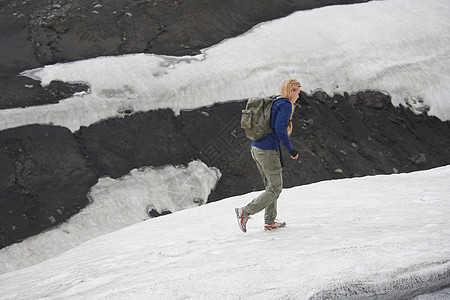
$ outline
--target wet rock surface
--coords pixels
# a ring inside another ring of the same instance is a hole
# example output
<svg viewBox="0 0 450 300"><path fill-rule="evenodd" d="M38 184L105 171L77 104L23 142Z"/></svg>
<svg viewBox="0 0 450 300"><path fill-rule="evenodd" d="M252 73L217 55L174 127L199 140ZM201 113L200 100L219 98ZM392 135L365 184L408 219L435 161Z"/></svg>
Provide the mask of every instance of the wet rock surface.
<svg viewBox="0 0 450 300"><path fill-rule="evenodd" d="M0 249L63 222L88 204L87 193L102 175L119 178L137 167L185 164L199 158L209 166L219 168L223 175L208 201L215 201L231 196L262 189L262 182L249 152L250 143L239 125L241 109L246 105L244 99L182 112L176 117L171 110L140 112L124 109L122 118L112 118L80 129L74 133L63 127L34 125L0 131ZM179 55L189 55L228 37L244 32L257 23L285 15L295 10L326 5L337 1L246 1L244 9L241 1L122 1L118 3L81 1L0 1L0 47L3 54L0 59L0 108L7 108L56 103L74 93L88 90L88 85L53 82L43 89L38 82L28 78L17 76L21 71L51 63L64 62L97 56L139 52ZM446 165L450 162L448 143L450 139L450 123L426 115L426 110L418 116L408 108L392 106L389 96L379 92L370 91L340 95L331 95L318 91L311 95L301 94L294 116L294 129L291 139L300 156L299 161L292 161L284 148L284 186L289 187L329 179L413 171ZM345 4L366 1L338 1Z"/></svg>

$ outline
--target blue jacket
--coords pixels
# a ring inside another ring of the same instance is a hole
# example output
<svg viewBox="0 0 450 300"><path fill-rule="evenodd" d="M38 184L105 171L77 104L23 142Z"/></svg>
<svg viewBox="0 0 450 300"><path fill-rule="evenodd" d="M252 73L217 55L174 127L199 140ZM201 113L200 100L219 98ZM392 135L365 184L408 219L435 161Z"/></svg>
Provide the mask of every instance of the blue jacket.
<svg viewBox="0 0 450 300"><path fill-rule="evenodd" d="M271 110L271 128L274 129L274 133L269 134L264 138L260 140L252 142L252 146L266 150L279 150L279 140L290 153L294 149L291 143L287 132L287 128L289 120L292 110L292 104L287 98L281 98L273 103Z"/></svg>

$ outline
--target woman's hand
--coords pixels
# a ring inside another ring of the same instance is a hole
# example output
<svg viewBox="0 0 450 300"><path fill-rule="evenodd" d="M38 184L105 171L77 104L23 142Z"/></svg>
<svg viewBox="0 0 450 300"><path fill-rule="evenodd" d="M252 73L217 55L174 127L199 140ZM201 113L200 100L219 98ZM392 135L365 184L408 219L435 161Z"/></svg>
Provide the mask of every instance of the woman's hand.
<svg viewBox="0 0 450 300"><path fill-rule="evenodd" d="M298 152L294 149L290 151L291 157L292 159L297 160L298 158Z"/></svg>

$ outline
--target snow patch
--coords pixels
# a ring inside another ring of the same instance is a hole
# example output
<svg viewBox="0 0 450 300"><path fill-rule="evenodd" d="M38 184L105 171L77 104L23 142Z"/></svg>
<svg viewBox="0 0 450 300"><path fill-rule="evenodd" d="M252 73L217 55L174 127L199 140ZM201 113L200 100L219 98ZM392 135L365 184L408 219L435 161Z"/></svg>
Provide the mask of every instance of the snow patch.
<svg viewBox="0 0 450 300"><path fill-rule="evenodd" d="M450 187L448 183L450 166L405 174L382 175L326 181L283 190L278 202L278 217L287 222L287 227L270 233L263 230L264 213L253 215L247 225L247 233L241 233L233 209L244 205L261 193L255 192L180 211L175 214L148 220L90 240L58 256L31 267L0 275L1 299L51 298L56 299L216 299L321 299L325 298L380 299L401 299L427 294L417 299L427 299L448 293L444 290L436 294L432 292L450 285ZM142 194L131 181L126 184L116 183L121 187L130 186L125 193ZM418 195L425 195L442 200L425 203L417 199ZM28 260L29 256L23 255L19 259Z"/></svg>

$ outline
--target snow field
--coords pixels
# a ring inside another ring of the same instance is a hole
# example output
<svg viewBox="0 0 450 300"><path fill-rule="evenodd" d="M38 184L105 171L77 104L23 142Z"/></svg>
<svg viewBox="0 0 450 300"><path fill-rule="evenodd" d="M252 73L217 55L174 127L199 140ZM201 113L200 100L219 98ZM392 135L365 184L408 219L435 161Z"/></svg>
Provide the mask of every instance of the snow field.
<svg viewBox="0 0 450 300"><path fill-rule="evenodd" d="M243 206L260 192L235 197L139 223L89 241L61 255L34 266L0 276L1 299L24 299L28 297L56 299L140 299L144 298L161 299L199 298L250 299L315 299L347 297L389 299L410 297L450 285L450 219L450 187L448 183L450 166L406 174L385 175L328 181L283 190L279 202L279 216L289 224L287 228L272 232L263 232L263 213L255 214L248 224L246 235L239 230L233 208Z"/></svg>

